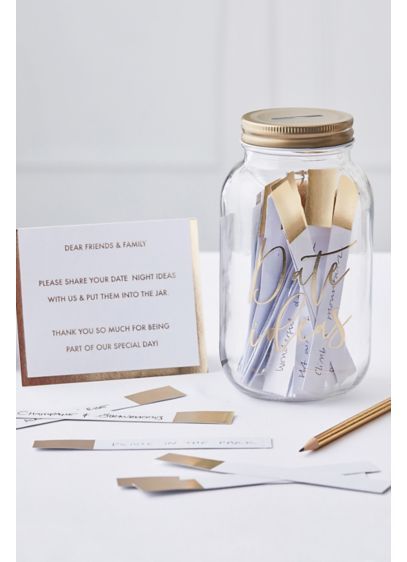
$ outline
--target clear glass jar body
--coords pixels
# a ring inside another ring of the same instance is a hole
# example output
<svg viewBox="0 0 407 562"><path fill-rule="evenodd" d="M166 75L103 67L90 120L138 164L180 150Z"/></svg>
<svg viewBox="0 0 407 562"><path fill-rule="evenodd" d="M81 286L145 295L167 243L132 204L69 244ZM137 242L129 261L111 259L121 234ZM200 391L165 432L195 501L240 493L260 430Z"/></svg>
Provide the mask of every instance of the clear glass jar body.
<svg viewBox="0 0 407 562"><path fill-rule="evenodd" d="M317 400L342 393L356 386L366 373L370 356L372 230L373 209L371 189L366 175L351 159L351 143L341 146L313 149L291 149L265 148L243 144L244 160L233 169L224 183L221 199L220 353L221 363L230 380L243 391L260 398L289 401ZM309 170L336 170L338 179L344 176L351 179L357 191L357 200L351 227L343 228L334 224L331 228L307 227L302 235L304 245L295 248L295 240L289 240L282 224L264 236L265 187L293 172L298 186L307 185Z"/></svg>

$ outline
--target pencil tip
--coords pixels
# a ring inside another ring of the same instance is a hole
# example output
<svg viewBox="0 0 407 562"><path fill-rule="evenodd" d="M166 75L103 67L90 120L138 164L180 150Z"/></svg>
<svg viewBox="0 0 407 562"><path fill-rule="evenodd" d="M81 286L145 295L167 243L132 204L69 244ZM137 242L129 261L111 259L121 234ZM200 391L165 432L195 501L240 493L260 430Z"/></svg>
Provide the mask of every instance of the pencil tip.
<svg viewBox="0 0 407 562"><path fill-rule="evenodd" d="M303 452L304 451L304 447L302 447L299 451L299 452Z"/></svg>

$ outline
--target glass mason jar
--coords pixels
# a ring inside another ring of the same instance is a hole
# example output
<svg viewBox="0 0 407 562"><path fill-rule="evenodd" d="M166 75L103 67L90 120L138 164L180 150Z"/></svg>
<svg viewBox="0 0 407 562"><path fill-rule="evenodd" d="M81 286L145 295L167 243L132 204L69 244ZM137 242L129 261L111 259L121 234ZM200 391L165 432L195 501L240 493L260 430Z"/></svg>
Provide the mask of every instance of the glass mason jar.
<svg viewBox="0 0 407 562"><path fill-rule="evenodd" d="M289 401L317 400L345 392L358 384L366 373L370 355L372 229L372 194L366 174L350 159L353 140L353 118L348 114L332 110L300 108L279 108L255 111L242 116L242 142L245 159L231 171L222 189L221 216L220 355L223 367L229 377L241 390L260 398Z"/></svg>

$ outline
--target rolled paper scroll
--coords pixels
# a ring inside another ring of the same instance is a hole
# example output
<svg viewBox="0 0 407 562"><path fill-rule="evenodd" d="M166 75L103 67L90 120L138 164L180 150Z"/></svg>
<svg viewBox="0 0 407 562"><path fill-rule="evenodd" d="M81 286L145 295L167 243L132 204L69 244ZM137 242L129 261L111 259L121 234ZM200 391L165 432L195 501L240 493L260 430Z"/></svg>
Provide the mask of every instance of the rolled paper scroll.
<svg viewBox="0 0 407 562"><path fill-rule="evenodd" d="M341 176L336 197L329 242L323 276L326 281L322 291L322 298L318 308L316 324L320 328L315 332L310 351L308 375L304 380L303 389L307 392L315 392L319 387L320 373L326 370L328 361L335 365L334 373L338 383L342 383L345 378L354 373L356 368L352 359L345 345L345 333L343 325L346 321L341 323L338 316L340 307L344 283L348 272L347 265L349 250L354 243L351 238L353 222L358 201L358 191L354 182L348 176Z"/></svg>

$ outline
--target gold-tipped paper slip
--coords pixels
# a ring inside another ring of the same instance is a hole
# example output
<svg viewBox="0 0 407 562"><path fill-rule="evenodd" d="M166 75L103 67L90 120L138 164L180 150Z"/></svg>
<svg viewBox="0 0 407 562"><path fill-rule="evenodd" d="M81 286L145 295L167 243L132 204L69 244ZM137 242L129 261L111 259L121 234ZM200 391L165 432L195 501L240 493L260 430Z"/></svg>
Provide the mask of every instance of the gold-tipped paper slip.
<svg viewBox="0 0 407 562"><path fill-rule="evenodd" d="M170 386L165 386L158 388L144 391L125 396L129 400L133 401L139 405L144 405L151 404L157 402L169 400L187 396L184 393Z"/></svg>
<svg viewBox="0 0 407 562"><path fill-rule="evenodd" d="M206 470L211 470L216 467L222 464L225 461L222 461L211 459L173 453L169 453L156 458L159 460L182 466Z"/></svg>
<svg viewBox="0 0 407 562"><path fill-rule="evenodd" d="M235 415L233 411L185 411L173 413L155 414L138 414L130 413L126 410L103 412L99 414L89 413L82 414L73 412L64 414L59 412L35 411L21 411L17 412L17 418L25 418L29 417L36 418L48 419L65 417L70 420L77 421L131 422L134 423L184 423L207 424L232 424Z"/></svg>
<svg viewBox="0 0 407 562"><path fill-rule="evenodd" d="M191 411L187 412L178 412L175 416L173 422L176 423L187 423L210 424L232 424L232 423L236 414L232 411Z"/></svg>
<svg viewBox="0 0 407 562"><path fill-rule="evenodd" d="M188 479L182 480L178 477L168 477L157 476L153 477L136 477L118 478L117 481L118 485L122 487L132 487L140 489L145 492L164 492L190 490L200 490L204 488L194 479Z"/></svg>
<svg viewBox="0 0 407 562"><path fill-rule="evenodd" d="M88 450L92 450L95 444L95 440L90 440L80 439L78 440L37 440L33 442L33 448L46 449L62 449L70 450L68 449Z"/></svg>
<svg viewBox="0 0 407 562"><path fill-rule="evenodd" d="M43 418L49 418L50 423L52 419L56 422L65 419L77 420L80 419L87 419L93 414L97 414L105 412L119 412L125 410L129 411L137 407L164 401L172 400L187 396L187 395L171 386L167 386L151 389L125 396L111 402L94 405L84 408L79 408L62 412L40 411L35 415L29 410L23 411L24 418L21 418L21 411L17 413L17 419L27 419L25 424L17 425L17 428L26 427L43 423ZM39 419L36 419L37 415Z"/></svg>
<svg viewBox="0 0 407 562"><path fill-rule="evenodd" d="M208 490L232 488L246 486L260 485L269 483L267 478L242 477L228 474L212 474L209 476L203 474L197 479L185 479L175 476L130 477L117 479L117 484L122 487L129 488L136 488L148 493L179 492L199 492Z"/></svg>
<svg viewBox="0 0 407 562"><path fill-rule="evenodd" d="M157 459L162 461L187 467L196 468L206 470L211 470L216 467L222 464L225 461L220 461L212 459L198 457L194 456L184 455L172 453L169 453L157 458Z"/></svg>
<svg viewBox="0 0 407 562"><path fill-rule="evenodd" d="M188 438L177 438L174 436L168 436L165 438L151 438L145 437L125 439L118 438L102 439L70 439L36 440L33 443L33 448L42 449L51 449L97 451L101 450L108 451L133 450L172 450L211 449L271 449L273 446L273 440L269 437L253 437L201 438L196 435L192 435Z"/></svg>
<svg viewBox="0 0 407 562"><path fill-rule="evenodd" d="M209 482L204 475L198 477L198 481L204 488L208 489L207 482L213 489L215 484L212 480L216 475L223 480L222 487L226 487L227 479L229 486L253 485L262 484L284 484L292 482L373 493L383 493L391 486L388 480L366 479L366 467L360 467L361 462L354 472L349 472L349 464L343 473L344 468L339 465L336 469L334 464L332 470L328 467L283 467L254 465L250 463L217 460L171 453L162 456L157 459L178 466L205 471L211 474ZM367 470L371 472L371 466L367 466Z"/></svg>

